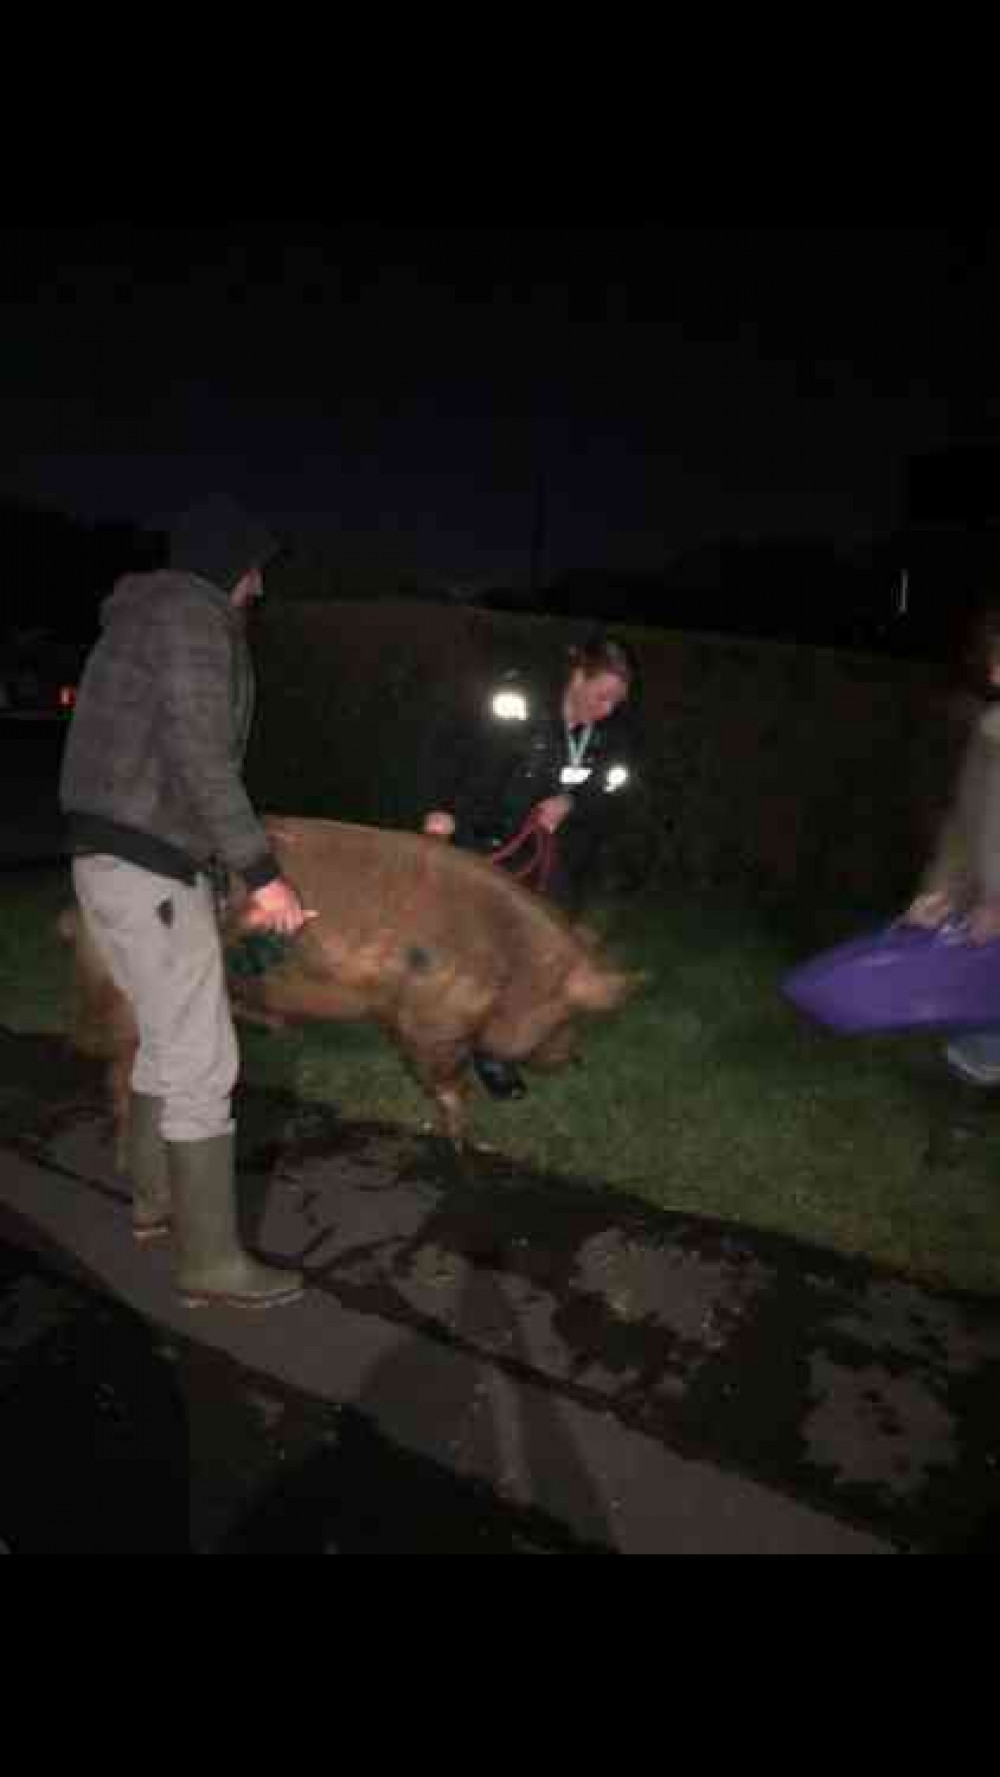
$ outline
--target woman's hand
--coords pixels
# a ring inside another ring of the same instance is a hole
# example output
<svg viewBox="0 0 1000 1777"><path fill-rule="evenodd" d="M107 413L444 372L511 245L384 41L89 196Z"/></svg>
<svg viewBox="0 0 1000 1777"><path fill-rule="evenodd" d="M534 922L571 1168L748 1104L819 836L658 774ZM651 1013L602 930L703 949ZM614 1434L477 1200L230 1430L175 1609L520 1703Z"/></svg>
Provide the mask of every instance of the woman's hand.
<svg viewBox="0 0 1000 1777"><path fill-rule="evenodd" d="M954 903L949 893L945 890L935 890L920 895L912 903L903 916L904 923L927 929L938 929L954 910Z"/></svg>
<svg viewBox="0 0 1000 1777"><path fill-rule="evenodd" d="M968 935L973 943L982 944L1000 937L1000 897L984 897L973 907L968 917L967 927Z"/></svg>
<svg viewBox="0 0 1000 1777"><path fill-rule="evenodd" d="M573 805L571 799L565 795L559 795L542 800L537 806L535 811L539 824L550 833L555 833L570 813Z"/></svg>

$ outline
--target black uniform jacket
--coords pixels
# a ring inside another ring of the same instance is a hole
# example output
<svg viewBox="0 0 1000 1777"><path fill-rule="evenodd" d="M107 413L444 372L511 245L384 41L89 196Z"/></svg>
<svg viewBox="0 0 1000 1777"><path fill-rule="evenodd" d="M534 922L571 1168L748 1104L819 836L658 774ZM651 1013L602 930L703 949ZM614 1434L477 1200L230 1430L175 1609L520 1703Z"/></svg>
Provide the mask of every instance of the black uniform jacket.
<svg viewBox="0 0 1000 1777"><path fill-rule="evenodd" d="M620 784L621 770L634 771L634 734L624 709L594 726L580 766L590 772L584 782L566 784L561 774L571 762L570 747L561 708L566 676L512 669L467 688L433 723L425 746L421 772L422 816L434 809L450 812L456 820L456 843L485 853L502 845L518 831L533 807L548 797L568 793L574 806L568 824L577 830L597 823L607 804L628 791L628 779Z"/></svg>

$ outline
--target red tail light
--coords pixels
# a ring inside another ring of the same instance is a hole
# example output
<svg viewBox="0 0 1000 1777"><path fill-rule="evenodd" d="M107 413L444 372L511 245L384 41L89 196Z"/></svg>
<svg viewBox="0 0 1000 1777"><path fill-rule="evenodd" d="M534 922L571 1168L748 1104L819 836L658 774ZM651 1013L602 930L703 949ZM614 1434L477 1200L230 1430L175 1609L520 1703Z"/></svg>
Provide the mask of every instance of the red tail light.
<svg viewBox="0 0 1000 1777"><path fill-rule="evenodd" d="M60 687L58 695L58 700L60 708L67 711L71 710L75 705L77 697L76 686L65 685Z"/></svg>

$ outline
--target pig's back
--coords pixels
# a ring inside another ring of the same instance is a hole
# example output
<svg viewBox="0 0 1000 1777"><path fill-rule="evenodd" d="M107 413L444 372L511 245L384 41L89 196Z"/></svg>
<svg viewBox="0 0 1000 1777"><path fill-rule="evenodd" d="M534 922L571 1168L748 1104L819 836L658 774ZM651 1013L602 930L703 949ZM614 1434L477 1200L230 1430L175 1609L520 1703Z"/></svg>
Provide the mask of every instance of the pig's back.
<svg viewBox="0 0 1000 1777"><path fill-rule="evenodd" d="M268 817L265 824L282 871L297 889L306 905L319 913L319 923L348 943L369 946L382 935L435 950L443 946L462 953L470 966L494 969L512 943L522 956L528 951L565 964L577 948L570 924L559 911L480 858L438 839L406 831L306 818Z"/></svg>

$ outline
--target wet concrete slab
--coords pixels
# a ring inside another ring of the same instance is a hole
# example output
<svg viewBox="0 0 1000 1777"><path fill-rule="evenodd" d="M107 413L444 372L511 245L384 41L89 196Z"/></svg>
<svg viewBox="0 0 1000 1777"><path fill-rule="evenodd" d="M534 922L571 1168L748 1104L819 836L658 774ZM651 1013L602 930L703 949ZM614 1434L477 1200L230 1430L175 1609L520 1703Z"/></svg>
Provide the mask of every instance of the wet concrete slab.
<svg viewBox="0 0 1000 1777"><path fill-rule="evenodd" d="M0 1202L16 1225L16 1244L139 1321L151 1339L183 1351L182 1375L229 1366L231 1448L256 1448L262 1474L237 1502L191 1505L192 1541L212 1551L279 1540L293 1519L310 1545L395 1547L444 1545L430 1497L455 1488L462 1546L634 1552L859 1552L986 1548L1000 1514L1000 1442L993 1408L1000 1376L1000 1305L948 1295L779 1237L653 1210L592 1183L522 1175L495 1154L457 1159L433 1137L345 1123L333 1111L273 1093L244 1092L240 1104L241 1205L247 1237L265 1252L304 1263L312 1286L302 1304L260 1316L182 1310L173 1298L169 1246L141 1251L129 1238L126 1184L115 1173L95 1072L50 1039L1 1037ZM191 1475L211 1501L210 1473L226 1473L225 1451L198 1459L206 1434L189 1382L183 1387ZM356 1489L384 1503L362 1530L344 1502ZM363 1454L385 1486L365 1489Z"/></svg>

